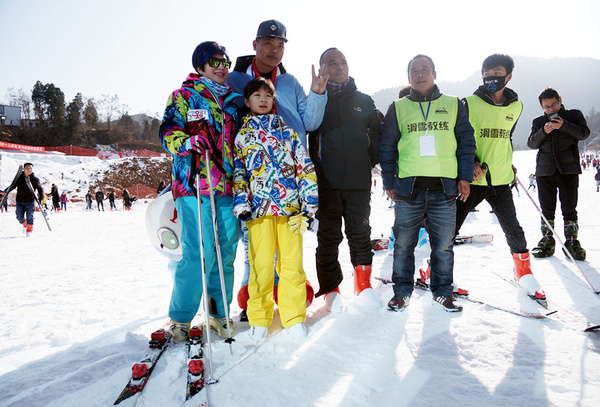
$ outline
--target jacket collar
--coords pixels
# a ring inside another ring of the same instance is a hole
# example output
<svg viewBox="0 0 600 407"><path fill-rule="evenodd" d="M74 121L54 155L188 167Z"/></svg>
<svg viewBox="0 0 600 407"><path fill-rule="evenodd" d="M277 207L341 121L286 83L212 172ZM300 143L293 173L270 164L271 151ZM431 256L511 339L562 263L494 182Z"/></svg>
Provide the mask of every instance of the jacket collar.
<svg viewBox="0 0 600 407"><path fill-rule="evenodd" d="M411 100L417 102L424 102L437 99L442 95L437 85L434 85L434 86L432 90L429 95L423 95L415 91L411 88L410 93L407 97Z"/></svg>
<svg viewBox="0 0 600 407"><path fill-rule="evenodd" d="M234 66L234 71L237 72L249 73L251 76L255 76L251 73L252 71L252 62L256 55L247 55L245 56L241 56L237 58L235 68ZM279 72L281 75L287 73L281 62L278 66Z"/></svg>
<svg viewBox="0 0 600 407"><path fill-rule="evenodd" d="M518 96L516 92L510 88L504 87L504 95L506 99L502 106L507 106L514 102L518 100ZM489 94L482 85L474 92L474 95L478 96L486 102L491 105L495 105L495 103Z"/></svg>

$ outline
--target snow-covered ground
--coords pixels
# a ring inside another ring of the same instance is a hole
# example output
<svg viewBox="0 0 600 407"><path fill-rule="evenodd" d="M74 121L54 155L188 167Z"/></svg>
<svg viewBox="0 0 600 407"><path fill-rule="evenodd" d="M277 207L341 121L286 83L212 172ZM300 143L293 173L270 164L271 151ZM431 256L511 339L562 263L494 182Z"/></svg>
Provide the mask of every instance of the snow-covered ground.
<svg viewBox="0 0 600 407"><path fill-rule="evenodd" d="M431 294L415 290L409 309L401 313L364 309L353 300L351 267L346 242L341 244L340 259L346 277L341 286L345 309L342 314L329 315L320 297L308 308L308 338L297 344L283 332L276 315L267 339L255 346L245 335L249 325L238 321L239 308L234 300L231 313L235 322L235 341L231 355L227 344L213 335L214 376L219 382L208 387L210 406L591 406L597 406L600 398L600 333L579 333L560 321L527 319L462 300L464 313L450 315L431 303ZM103 212L83 210L83 203L70 203L67 212L49 215L53 231L49 232L38 213L32 238L23 237L13 212L0 214L0 369L0 406L110 406L127 382L132 364L145 355L149 333L165 324L172 283L166 259L150 245L144 222L146 203L136 201L131 212ZM467 220L461 233L494 233L494 243L455 246L455 280L476 298L530 312L540 308L508 283L491 272L512 276L512 259L498 223L485 202ZM560 251L550 259L532 259L532 270L557 308L573 311L596 324L600 323L600 302L579 271ZM28 160L35 163L35 173L47 183L56 182L61 190L86 184L85 171L99 171L109 163L93 159L52 156L4 154L2 188L10 182L18 164ZM137 405L144 406L180 406L185 398L185 351L181 345L166 350ZM587 169L580 178L580 240L587 251L588 261L578 263L596 287L600 288L600 224L593 169ZM388 235L393 219L393 209L382 195L380 179L372 197L372 236ZM515 198L518 214L531 250L540 237L538 212L521 188L521 196ZM515 164L525 185L535 166L535 151L515 152ZM306 233L304 263L309 280L317 285L314 262L316 235ZM374 258L374 275L391 275L392 252L377 252ZM393 294L390 286L372 281L384 305ZM241 244L236 267L236 290L243 270ZM418 250L417 265L421 265L427 256L428 245ZM561 215L557 215L557 229L562 231ZM72 172L81 179L66 182Z"/></svg>

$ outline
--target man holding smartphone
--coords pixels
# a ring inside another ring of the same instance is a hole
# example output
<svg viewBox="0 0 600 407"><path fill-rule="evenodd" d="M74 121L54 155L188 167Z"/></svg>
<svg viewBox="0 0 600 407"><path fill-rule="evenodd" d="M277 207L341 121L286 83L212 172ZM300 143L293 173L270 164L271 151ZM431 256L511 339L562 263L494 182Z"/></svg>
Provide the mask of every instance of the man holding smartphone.
<svg viewBox="0 0 600 407"><path fill-rule="evenodd" d="M562 104L562 99L554 88L546 88L541 93L538 98L544 113L533 120L531 132L527 144L529 148L538 149L536 168L536 176L538 187L538 197L543 214L554 230L554 223L558 192L564 221L565 246L576 260L585 260L587 254L578 240L578 222L576 209L578 197L579 176L582 172L580 164L578 142L589 137L590 131L583 114L580 110L566 110ZM532 251L533 256L541 258L553 256L555 248L555 242L551 228L542 219L541 226L543 237Z"/></svg>

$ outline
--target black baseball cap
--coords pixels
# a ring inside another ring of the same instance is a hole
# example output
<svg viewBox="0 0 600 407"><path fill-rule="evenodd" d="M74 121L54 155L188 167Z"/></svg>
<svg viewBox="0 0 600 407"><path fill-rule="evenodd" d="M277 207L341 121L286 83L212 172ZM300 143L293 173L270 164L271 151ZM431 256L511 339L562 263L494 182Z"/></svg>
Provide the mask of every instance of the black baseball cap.
<svg viewBox="0 0 600 407"><path fill-rule="evenodd" d="M274 37L283 39L286 43L288 41L286 37L286 27L280 22L276 20L266 20L260 24L258 29L256 38L265 37Z"/></svg>

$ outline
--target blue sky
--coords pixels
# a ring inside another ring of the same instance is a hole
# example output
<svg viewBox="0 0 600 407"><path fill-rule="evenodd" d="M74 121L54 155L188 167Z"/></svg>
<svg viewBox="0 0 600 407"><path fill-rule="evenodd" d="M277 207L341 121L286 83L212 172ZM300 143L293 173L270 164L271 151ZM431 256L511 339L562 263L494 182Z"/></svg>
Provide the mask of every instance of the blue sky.
<svg viewBox="0 0 600 407"><path fill-rule="evenodd" d="M287 70L296 76L307 91L310 84L311 64L316 64L323 50L335 45L344 52L359 89L367 93L407 83L406 65L415 54L426 53L435 60L439 82L463 80L479 69L483 58L494 52L543 58L584 56L600 59L600 29L596 20L600 14L600 0L554 1L506 0L501 2L429 0L395 1L372 0L368 1L280 1L266 7L266 3L235 0L215 2L184 0L102 0L0 0L0 35L2 39L0 71L0 102L5 102L7 88L22 89L29 94L35 82L52 83L63 91L69 103L78 91L86 98L100 99L103 94L118 95L120 102L128 105L130 114L142 112L160 116L169 93L178 87L191 70L191 55L196 45L204 40L215 40L226 46L232 58L253 53L252 44L259 22L275 17L287 26L289 39L283 61Z"/></svg>

